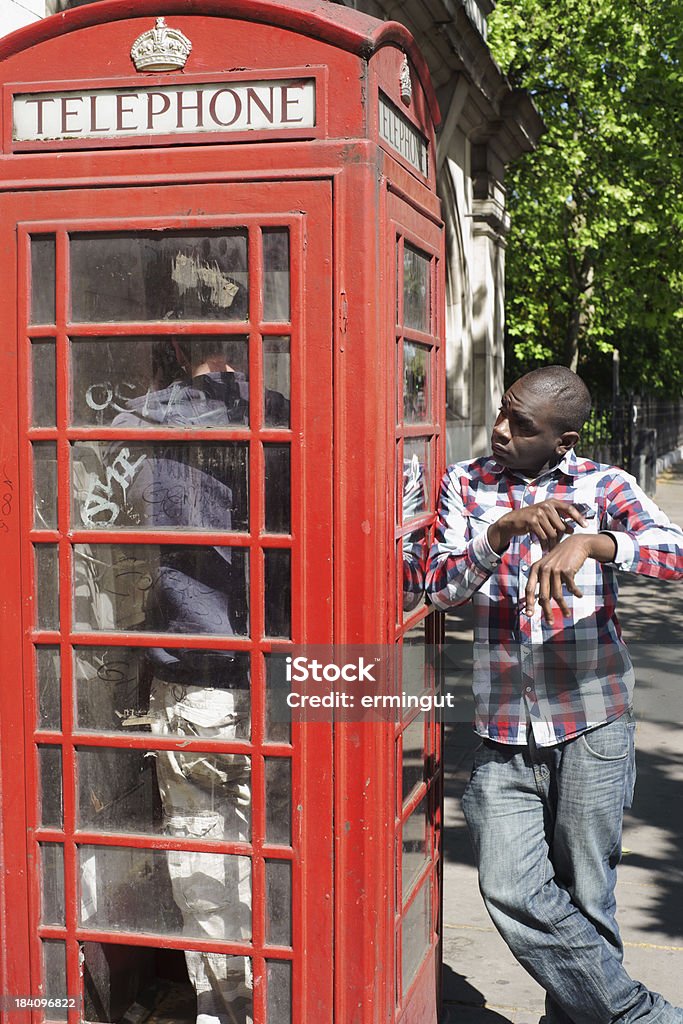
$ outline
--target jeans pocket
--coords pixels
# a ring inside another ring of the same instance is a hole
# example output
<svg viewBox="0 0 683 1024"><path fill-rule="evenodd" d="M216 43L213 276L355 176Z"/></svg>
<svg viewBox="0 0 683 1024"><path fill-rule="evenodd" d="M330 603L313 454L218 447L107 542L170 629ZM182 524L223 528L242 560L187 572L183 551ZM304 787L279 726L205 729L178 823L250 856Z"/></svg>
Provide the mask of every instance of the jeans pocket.
<svg viewBox="0 0 683 1024"><path fill-rule="evenodd" d="M608 761L618 761L625 760L629 755L631 744L631 740L629 728L630 719L628 713L616 720L590 730L581 736L581 741L590 754L599 760Z"/></svg>

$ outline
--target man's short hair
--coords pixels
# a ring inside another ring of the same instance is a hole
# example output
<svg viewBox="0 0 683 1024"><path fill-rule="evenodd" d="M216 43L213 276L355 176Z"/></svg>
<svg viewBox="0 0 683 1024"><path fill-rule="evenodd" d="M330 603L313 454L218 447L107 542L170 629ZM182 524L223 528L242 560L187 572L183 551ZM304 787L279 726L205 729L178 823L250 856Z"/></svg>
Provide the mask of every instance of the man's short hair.
<svg viewBox="0 0 683 1024"><path fill-rule="evenodd" d="M564 365L552 365L537 368L523 377L524 384L536 394L548 399L556 409L553 417L557 426L562 432L569 431L579 432L590 415L592 404L591 395L584 381L575 373Z"/></svg>

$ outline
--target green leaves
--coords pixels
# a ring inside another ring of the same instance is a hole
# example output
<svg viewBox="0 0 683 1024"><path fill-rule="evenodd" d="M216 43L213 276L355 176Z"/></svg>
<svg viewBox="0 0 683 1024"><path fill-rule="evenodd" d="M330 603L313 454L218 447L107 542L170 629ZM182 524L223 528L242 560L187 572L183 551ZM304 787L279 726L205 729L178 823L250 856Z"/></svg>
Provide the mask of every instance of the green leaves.
<svg viewBox="0 0 683 1024"><path fill-rule="evenodd" d="M609 379L612 348L620 348L623 385L681 392L683 381L683 126L680 111L683 104L683 0L568 0L500 0L489 20L489 40L495 57L514 85L530 90L549 129L535 150L511 169L507 184L512 227L507 254L507 366L511 379L538 361L561 361L580 369L595 388Z"/></svg>

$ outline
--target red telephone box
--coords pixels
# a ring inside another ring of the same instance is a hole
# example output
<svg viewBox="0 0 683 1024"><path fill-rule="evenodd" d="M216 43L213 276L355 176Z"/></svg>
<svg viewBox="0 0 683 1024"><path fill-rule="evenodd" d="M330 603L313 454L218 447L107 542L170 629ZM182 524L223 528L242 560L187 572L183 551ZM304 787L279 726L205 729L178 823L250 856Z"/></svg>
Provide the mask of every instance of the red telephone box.
<svg viewBox="0 0 683 1024"><path fill-rule="evenodd" d="M1 632L2 1011L11 1021L252 1021L256 1024L435 1024L439 965L441 742L436 714L405 713L399 721L282 723L272 711L281 651L300 644L391 645L415 691L434 686L428 644L436 638L435 616L421 599L409 558L426 544L443 456L443 234L435 183L435 99L424 62L406 30L318 0L165 0L110 0L47 19L0 42L3 99L0 183L2 295L0 517L3 574Z"/></svg>

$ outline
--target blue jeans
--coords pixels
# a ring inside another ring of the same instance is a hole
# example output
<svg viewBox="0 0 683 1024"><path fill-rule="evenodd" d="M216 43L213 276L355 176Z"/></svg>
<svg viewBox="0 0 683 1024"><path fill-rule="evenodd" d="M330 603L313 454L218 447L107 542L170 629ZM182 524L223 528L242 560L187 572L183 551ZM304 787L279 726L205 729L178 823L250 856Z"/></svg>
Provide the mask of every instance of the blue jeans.
<svg viewBox="0 0 683 1024"><path fill-rule="evenodd" d="M480 888L491 918L516 958L546 991L546 1024L683 1024L683 1013L630 977L622 965L623 949L616 920L615 886L617 865L620 859L623 811L631 804L635 780L634 721L631 711L616 720L554 747L536 748L531 734L528 746L507 746L486 740L476 752L472 773L462 801L478 864Z"/></svg>

